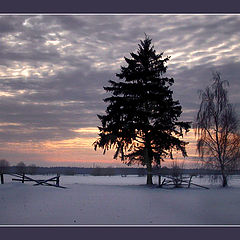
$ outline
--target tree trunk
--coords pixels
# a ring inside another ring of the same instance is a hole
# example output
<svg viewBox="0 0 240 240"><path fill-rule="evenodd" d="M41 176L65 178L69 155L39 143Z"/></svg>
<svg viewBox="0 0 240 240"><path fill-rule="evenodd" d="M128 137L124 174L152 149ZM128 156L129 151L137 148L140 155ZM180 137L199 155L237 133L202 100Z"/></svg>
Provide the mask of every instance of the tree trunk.
<svg viewBox="0 0 240 240"><path fill-rule="evenodd" d="M152 167L148 168L147 169L147 185L153 185L152 179L151 168Z"/></svg>
<svg viewBox="0 0 240 240"><path fill-rule="evenodd" d="M227 182L227 178L225 174L224 167L221 167L222 181L222 187L224 187L228 186Z"/></svg>
<svg viewBox="0 0 240 240"><path fill-rule="evenodd" d="M227 182L227 178L223 172L222 174L222 179L223 177L222 182L222 186L224 187L228 186Z"/></svg>
<svg viewBox="0 0 240 240"><path fill-rule="evenodd" d="M148 134L146 133L145 133L145 141L144 156L144 160L146 164L147 168L147 185L153 185L152 178L152 159L149 154L150 149L151 151L151 146L150 142L148 138Z"/></svg>
<svg viewBox="0 0 240 240"><path fill-rule="evenodd" d="M152 178L152 168L151 159L149 157L148 150L149 149L145 148L145 159L147 167L147 185L153 185Z"/></svg>

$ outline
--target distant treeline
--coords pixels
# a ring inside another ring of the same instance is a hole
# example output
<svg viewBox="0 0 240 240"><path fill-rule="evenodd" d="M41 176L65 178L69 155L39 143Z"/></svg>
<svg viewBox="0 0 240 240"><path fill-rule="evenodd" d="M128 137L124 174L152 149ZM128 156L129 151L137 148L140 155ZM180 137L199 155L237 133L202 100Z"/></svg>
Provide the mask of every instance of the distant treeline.
<svg viewBox="0 0 240 240"><path fill-rule="evenodd" d="M33 174L31 175L39 174L43 175L48 174L55 174L70 175L83 174L97 176L106 176L123 175L121 176L134 175L143 176L147 174L147 172L145 168L117 168L109 167L105 168L97 167L93 168L75 167L37 167L39 166L34 167L30 167L28 168L27 166L21 171L27 174ZM220 172L215 170L205 169L180 169L181 173L181 174L200 175L205 175L220 174ZM161 175L171 175L173 170L172 168L162 167L164 168L158 169L154 169L152 172L156 174L161 173ZM8 173L19 173L19 170L17 166L9 166L7 170ZM233 171L229 174L240 174L240 170L235 170L237 171Z"/></svg>

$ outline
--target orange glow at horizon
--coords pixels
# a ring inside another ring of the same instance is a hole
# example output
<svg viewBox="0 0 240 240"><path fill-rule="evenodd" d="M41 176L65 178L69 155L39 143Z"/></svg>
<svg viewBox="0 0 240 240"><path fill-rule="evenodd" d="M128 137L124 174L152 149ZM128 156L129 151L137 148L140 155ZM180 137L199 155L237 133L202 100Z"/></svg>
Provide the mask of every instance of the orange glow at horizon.
<svg viewBox="0 0 240 240"><path fill-rule="evenodd" d="M75 137L71 139L55 140L51 140L39 142L27 142L5 143L4 145L0 146L0 150L4 150L9 149L17 154L24 154L29 155L28 159L31 159L31 155L35 155L44 161L51 162L65 162L82 163L80 162L98 163L121 164L121 160L113 159L114 150L107 151L105 155L101 154L103 153L102 149L98 149L94 152L93 143L97 138L98 128L81 128L73 131L79 133L79 136ZM184 159L183 158L180 152L174 154L174 159L179 162L183 161L186 163L195 162L191 158L197 157L196 150L196 140L194 135L194 131L192 128L188 133L184 135L183 140L189 142L187 149L188 157ZM162 165L167 165L174 160L166 159Z"/></svg>

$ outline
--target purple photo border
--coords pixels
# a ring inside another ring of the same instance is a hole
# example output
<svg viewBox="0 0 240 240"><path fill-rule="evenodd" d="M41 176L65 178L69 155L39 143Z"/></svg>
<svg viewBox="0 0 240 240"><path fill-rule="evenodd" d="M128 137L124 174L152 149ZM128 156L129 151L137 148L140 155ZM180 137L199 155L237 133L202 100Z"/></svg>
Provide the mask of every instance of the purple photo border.
<svg viewBox="0 0 240 240"><path fill-rule="evenodd" d="M221 0L202 1L184 0L166 0L168 1L154 0L143 1L135 0L129 1L123 0L119 1L107 0L101 0L75 1L71 0L65 1L54 0L49 1L15 0L1 2L0 14L27 13L199 13L240 13L240 2L232 0L225 1ZM163 226L159 227L112 227L108 226L104 227L50 227L12 227L0 226L0 235L1 239L32 239L36 240L41 239L70 239L111 239L115 240L136 239L140 240L155 239L191 239L196 240L201 239L234 239L240 235L240 228L228 226L218 227L212 227L208 226L202 227L167 227Z"/></svg>

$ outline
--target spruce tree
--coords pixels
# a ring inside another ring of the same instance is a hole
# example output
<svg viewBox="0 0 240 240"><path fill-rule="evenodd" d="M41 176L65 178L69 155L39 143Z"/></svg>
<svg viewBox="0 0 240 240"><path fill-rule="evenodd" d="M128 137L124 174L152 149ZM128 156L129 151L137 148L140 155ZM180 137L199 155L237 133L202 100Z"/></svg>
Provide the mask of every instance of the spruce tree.
<svg viewBox="0 0 240 240"><path fill-rule="evenodd" d="M173 150L180 150L183 156L187 156L185 146L187 143L178 138L183 136L183 130L187 131L190 127L190 123L177 121L183 111L178 101L174 101L172 96L173 92L170 88L174 82L174 79L162 76L166 73L167 68L166 64L170 57L163 58L163 53L157 54L151 42L152 40L146 35L144 40L139 43L137 53L130 53L131 58L125 57L126 66L121 66L120 73L115 75L120 79L117 81L109 80L110 86L104 87L106 91L111 93L111 96L103 100L108 104L106 111L106 115L97 115L103 125L99 129L99 137L94 143L95 151L98 147L103 149L103 153L112 148L116 150L114 158L120 157L122 161L129 165L137 163L147 167L147 184L152 184L152 169L153 165L159 166L166 157L173 158L172 153Z"/></svg>

